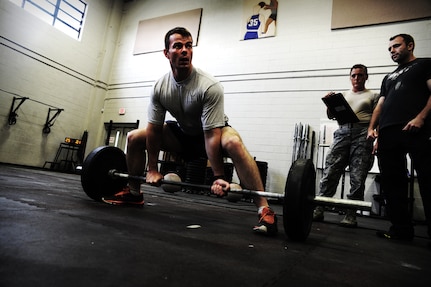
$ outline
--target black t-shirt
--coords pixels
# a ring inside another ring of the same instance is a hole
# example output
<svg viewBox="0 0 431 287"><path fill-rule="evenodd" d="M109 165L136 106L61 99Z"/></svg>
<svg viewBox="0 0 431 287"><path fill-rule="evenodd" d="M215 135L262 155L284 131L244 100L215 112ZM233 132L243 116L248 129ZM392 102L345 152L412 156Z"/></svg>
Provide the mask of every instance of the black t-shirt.
<svg viewBox="0 0 431 287"><path fill-rule="evenodd" d="M426 82L431 78L431 58L417 58L414 61L398 66L396 70L385 76L382 83L380 95L385 97L380 116L379 125L379 129L395 125L405 125L411 120L416 117L419 112L424 108L431 94ZM426 129L431 129L431 117L429 114L424 124Z"/></svg>

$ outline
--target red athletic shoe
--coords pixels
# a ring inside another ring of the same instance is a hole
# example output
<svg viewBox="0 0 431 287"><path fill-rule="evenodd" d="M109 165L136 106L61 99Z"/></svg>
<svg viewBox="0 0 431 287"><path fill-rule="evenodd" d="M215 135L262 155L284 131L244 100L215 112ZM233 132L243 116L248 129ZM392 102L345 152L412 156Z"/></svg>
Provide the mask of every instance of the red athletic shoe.
<svg viewBox="0 0 431 287"><path fill-rule="evenodd" d="M258 215L259 219L259 221L258 225L254 226L253 231L257 233L269 235L274 235L278 232L277 223L277 219L276 215L272 209L268 207L265 207L260 215Z"/></svg>
<svg viewBox="0 0 431 287"><path fill-rule="evenodd" d="M103 197L102 200L104 202L113 205L124 205L143 206L144 204L144 200L142 192L141 194L137 196L131 193L129 188L131 187L127 186L123 188L123 190L115 194L115 195Z"/></svg>

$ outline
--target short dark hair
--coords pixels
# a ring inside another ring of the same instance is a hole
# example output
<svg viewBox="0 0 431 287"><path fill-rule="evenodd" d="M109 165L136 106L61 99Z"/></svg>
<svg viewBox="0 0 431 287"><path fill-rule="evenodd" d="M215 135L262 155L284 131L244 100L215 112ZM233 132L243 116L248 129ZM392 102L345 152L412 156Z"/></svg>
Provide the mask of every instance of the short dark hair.
<svg viewBox="0 0 431 287"><path fill-rule="evenodd" d="M400 33L402 34L398 34L390 38L389 41L391 41L398 37L404 38L403 39L406 45L409 45L407 44L411 43L413 44L413 48L412 51L413 51L415 47L415 43L413 37L411 35L407 34L406 34Z"/></svg>
<svg viewBox="0 0 431 287"><path fill-rule="evenodd" d="M362 64L355 64L355 66L354 64L350 70L350 74L351 73L353 69L363 69L364 72L367 77L368 75L368 70L366 66Z"/></svg>
<svg viewBox="0 0 431 287"><path fill-rule="evenodd" d="M174 34L179 34L184 37L192 37L191 33L185 28L183 27L175 27L167 32L165 36L165 49L167 50L169 49L170 41L170 36Z"/></svg>

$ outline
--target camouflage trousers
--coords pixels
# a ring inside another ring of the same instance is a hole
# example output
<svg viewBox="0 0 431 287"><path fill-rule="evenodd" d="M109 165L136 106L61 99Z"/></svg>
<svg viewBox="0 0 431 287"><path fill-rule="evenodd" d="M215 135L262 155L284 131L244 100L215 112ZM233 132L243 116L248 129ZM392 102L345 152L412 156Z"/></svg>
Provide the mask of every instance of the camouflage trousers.
<svg viewBox="0 0 431 287"><path fill-rule="evenodd" d="M349 166L350 184L350 193L346 195L348 199L363 200L364 198L365 182L368 172L371 168L374 162L374 157L372 154L373 142L366 139L367 135L367 127L363 125L353 124L347 124L339 127L334 133L334 139L326 159L322 177L320 181L320 187L319 196L331 197L335 194L341 177L344 173L347 166Z"/></svg>

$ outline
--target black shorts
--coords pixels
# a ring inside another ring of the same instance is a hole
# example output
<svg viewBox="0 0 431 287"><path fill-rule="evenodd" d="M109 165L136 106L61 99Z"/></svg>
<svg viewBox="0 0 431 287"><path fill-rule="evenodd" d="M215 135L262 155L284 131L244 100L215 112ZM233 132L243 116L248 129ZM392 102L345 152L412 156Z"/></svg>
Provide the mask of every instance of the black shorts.
<svg viewBox="0 0 431 287"><path fill-rule="evenodd" d="M204 134L203 132L198 135L188 135L184 133L176 121L166 121L167 125L173 133L176 138L178 139L181 145L182 155L185 160L190 160L202 158L207 158L207 154L206 154ZM224 126L229 126L227 122Z"/></svg>
<svg viewBox="0 0 431 287"><path fill-rule="evenodd" d="M182 151L182 155L185 160L191 160L201 158L207 158L205 147L205 143L203 131L201 134L192 136L184 133L176 121L166 121L167 126L168 126L175 136L180 142Z"/></svg>

